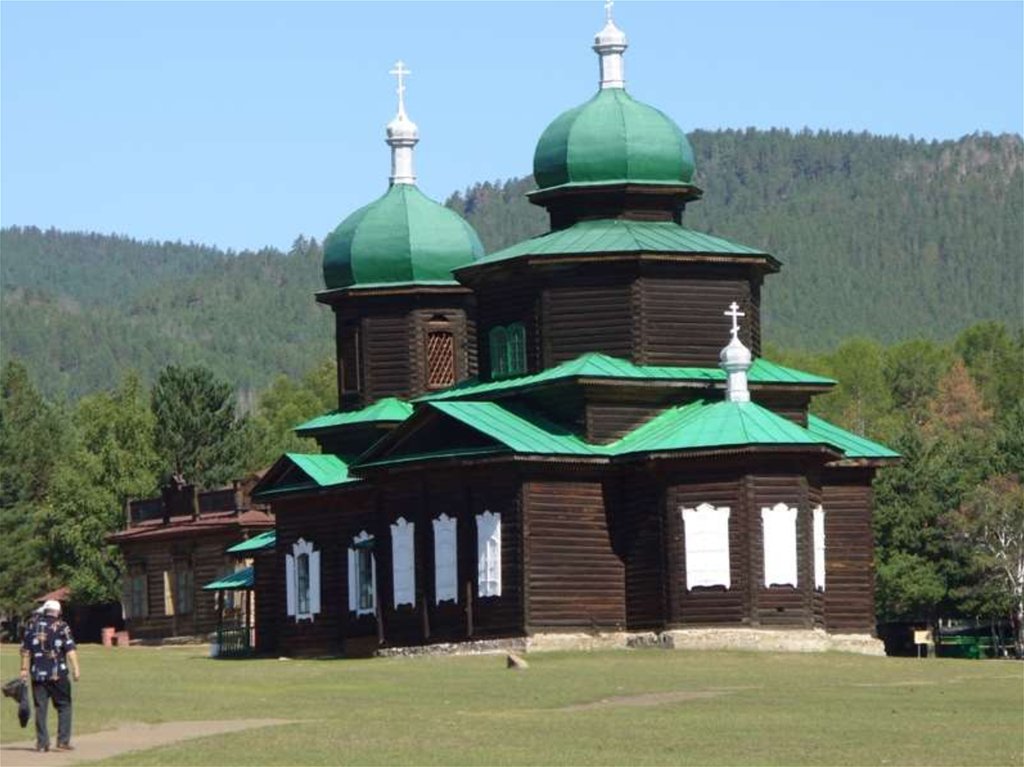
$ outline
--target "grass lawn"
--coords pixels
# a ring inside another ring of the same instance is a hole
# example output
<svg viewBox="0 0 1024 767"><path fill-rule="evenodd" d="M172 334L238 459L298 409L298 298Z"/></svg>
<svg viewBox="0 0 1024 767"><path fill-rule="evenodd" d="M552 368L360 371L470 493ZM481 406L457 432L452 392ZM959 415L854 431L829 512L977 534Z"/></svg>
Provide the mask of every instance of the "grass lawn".
<svg viewBox="0 0 1024 767"><path fill-rule="evenodd" d="M547 653L528 656L529 670L506 671L503 655L363 660L210 660L202 648L109 648L82 646L83 679L75 690L75 734L115 728L119 723L256 718L288 718L292 724L198 739L114 758L103 764L142 765L497 764L607 764L1024 765L1024 663L1006 661L888 659L840 654L784 654L648 650L590 653ZM32 736L16 724L16 707L8 700L0 711L0 738L5 744ZM16 647L0 648L0 679L17 674Z"/></svg>

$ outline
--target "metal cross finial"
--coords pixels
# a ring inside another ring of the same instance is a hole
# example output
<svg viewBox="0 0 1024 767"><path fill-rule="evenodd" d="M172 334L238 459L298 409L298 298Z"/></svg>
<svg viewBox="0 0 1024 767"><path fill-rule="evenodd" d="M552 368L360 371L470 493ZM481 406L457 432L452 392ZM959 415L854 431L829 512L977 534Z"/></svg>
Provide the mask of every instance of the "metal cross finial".
<svg viewBox="0 0 1024 767"><path fill-rule="evenodd" d="M403 61L399 59L394 66L394 69L390 70L389 74L397 76L398 82L397 92L399 103L399 114L405 114L404 103L404 91L405 93L404 77L411 74L411 71L406 68Z"/></svg>
<svg viewBox="0 0 1024 767"><path fill-rule="evenodd" d="M733 337L736 338L739 330L738 319L740 317L744 317L746 313L738 311L739 305L735 301L730 304L729 311L724 312L723 314L732 318L732 325L731 332Z"/></svg>
<svg viewBox="0 0 1024 767"><path fill-rule="evenodd" d="M606 19L608 22L612 22L612 8L614 4L614 0L605 0L604 6L606 13Z"/></svg>

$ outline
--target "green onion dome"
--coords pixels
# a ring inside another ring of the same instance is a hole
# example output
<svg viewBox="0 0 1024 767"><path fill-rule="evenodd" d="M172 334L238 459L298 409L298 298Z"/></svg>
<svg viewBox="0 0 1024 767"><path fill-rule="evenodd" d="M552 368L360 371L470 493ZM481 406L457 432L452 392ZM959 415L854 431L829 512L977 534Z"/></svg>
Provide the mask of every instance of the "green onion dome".
<svg viewBox="0 0 1024 767"><path fill-rule="evenodd" d="M383 283L454 282L451 271L484 256L484 249L476 232L460 215L425 196L414 184L395 182L382 197L351 214L325 239L323 269L326 288L331 289Z"/></svg>
<svg viewBox="0 0 1024 767"><path fill-rule="evenodd" d="M605 87L586 103L565 112L553 121L543 133L536 147L534 158L534 177L540 190L567 185L591 185L628 182L666 185L690 185L695 169L693 151L684 133L671 119L658 110L635 100L623 88Z"/></svg>

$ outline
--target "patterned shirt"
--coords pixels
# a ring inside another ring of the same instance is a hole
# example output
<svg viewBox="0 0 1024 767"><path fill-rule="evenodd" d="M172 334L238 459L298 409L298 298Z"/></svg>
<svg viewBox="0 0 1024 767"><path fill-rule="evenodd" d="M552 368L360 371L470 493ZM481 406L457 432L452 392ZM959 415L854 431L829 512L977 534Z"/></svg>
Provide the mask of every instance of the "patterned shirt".
<svg viewBox="0 0 1024 767"><path fill-rule="evenodd" d="M31 664L30 673L33 679L37 681L55 680L68 677L68 667L65 654L77 648L69 626L57 617L51 616L44 616L29 626L26 631L21 648L30 655Z"/></svg>

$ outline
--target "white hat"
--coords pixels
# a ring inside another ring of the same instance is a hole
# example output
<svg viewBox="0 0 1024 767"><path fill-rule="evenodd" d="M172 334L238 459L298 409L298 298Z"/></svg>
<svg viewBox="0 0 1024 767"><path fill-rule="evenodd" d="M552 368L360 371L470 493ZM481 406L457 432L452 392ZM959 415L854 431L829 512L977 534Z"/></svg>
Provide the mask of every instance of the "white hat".
<svg viewBox="0 0 1024 767"><path fill-rule="evenodd" d="M49 613L60 614L61 610L61 606L59 601L50 599L46 601L42 606L43 613Z"/></svg>

